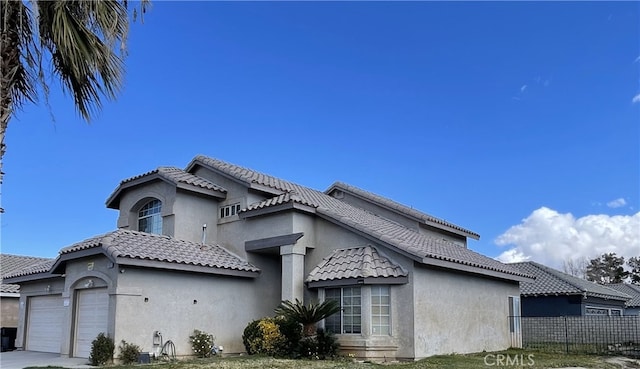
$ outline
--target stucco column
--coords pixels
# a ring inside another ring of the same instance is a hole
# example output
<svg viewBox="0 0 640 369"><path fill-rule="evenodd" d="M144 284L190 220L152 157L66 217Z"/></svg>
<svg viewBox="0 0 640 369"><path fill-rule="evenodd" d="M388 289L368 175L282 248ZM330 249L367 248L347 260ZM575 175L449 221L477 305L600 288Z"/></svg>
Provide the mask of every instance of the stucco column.
<svg viewBox="0 0 640 369"><path fill-rule="evenodd" d="M281 299L284 300L295 301L296 298L303 302L304 288L304 257L306 253L306 247L302 245L286 245L280 247L280 251L282 268L282 273L281 278L282 282L281 289Z"/></svg>

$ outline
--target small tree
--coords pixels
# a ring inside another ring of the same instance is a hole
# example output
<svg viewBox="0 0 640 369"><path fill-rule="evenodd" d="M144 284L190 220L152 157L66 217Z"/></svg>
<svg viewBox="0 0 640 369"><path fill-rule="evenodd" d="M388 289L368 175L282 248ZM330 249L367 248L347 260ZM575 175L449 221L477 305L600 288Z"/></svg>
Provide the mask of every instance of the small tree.
<svg viewBox="0 0 640 369"><path fill-rule="evenodd" d="M280 306L275 309L275 313L295 321L303 325L303 335L306 337L313 336L316 332L316 324L320 321L340 311L340 307L337 301L331 300L326 300L321 303L313 302L308 305L306 305L296 298L295 302L287 301L282 301Z"/></svg>
<svg viewBox="0 0 640 369"><path fill-rule="evenodd" d="M591 260L586 270L587 280L601 284L620 283L624 281L630 273L625 271L623 266L625 265L624 257L617 257L615 253L604 254Z"/></svg>

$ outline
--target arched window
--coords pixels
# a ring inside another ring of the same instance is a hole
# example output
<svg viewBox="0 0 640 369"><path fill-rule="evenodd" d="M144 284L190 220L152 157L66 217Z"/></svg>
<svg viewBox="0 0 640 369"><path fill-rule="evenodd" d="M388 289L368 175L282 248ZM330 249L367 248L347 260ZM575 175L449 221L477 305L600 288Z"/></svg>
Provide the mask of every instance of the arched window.
<svg viewBox="0 0 640 369"><path fill-rule="evenodd" d="M138 214L138 231L157 234L162 234L162 222L161 211L162 205L161 201L155 199L145 204L140 210Z"/></svg>

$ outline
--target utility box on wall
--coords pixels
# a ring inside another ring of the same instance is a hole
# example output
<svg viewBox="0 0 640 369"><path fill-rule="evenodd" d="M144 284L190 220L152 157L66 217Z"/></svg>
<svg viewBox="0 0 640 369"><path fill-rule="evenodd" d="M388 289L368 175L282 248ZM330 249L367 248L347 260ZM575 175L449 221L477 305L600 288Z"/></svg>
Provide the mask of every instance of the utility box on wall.
<svg viewBox="0 0 640 369"><path fill-rule="evenodd" d="M150 363L150 354L147 352L141 352L138 357L138 363L141 364L146 364Z"/></svg>

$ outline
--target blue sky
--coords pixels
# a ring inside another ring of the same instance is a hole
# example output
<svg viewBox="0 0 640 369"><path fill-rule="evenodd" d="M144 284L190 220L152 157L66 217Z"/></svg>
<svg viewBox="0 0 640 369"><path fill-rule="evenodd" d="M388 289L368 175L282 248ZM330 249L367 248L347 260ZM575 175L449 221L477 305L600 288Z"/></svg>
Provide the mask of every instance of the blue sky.
<svg viewBox="0 0 640 369"><path fill-rule="evenodd" d="M131 25L125 89L116 102L106 102L102 113L88 126L75 113L71 100L55 88L50 97L51 113L44 105L28 106L9 124L2 191L2 253L55 257L61 247L115 229L117 212L105 208L104 201L123 179L163 166L185 167L196 154L204 154L322 190L338 179L481 233L481 239L468 244L473 250L508 261L528 258L556 266L567 258L590 257L613 251L628 257L640 254L640 3L628 2L155 2L143 21Z"/></svg>

